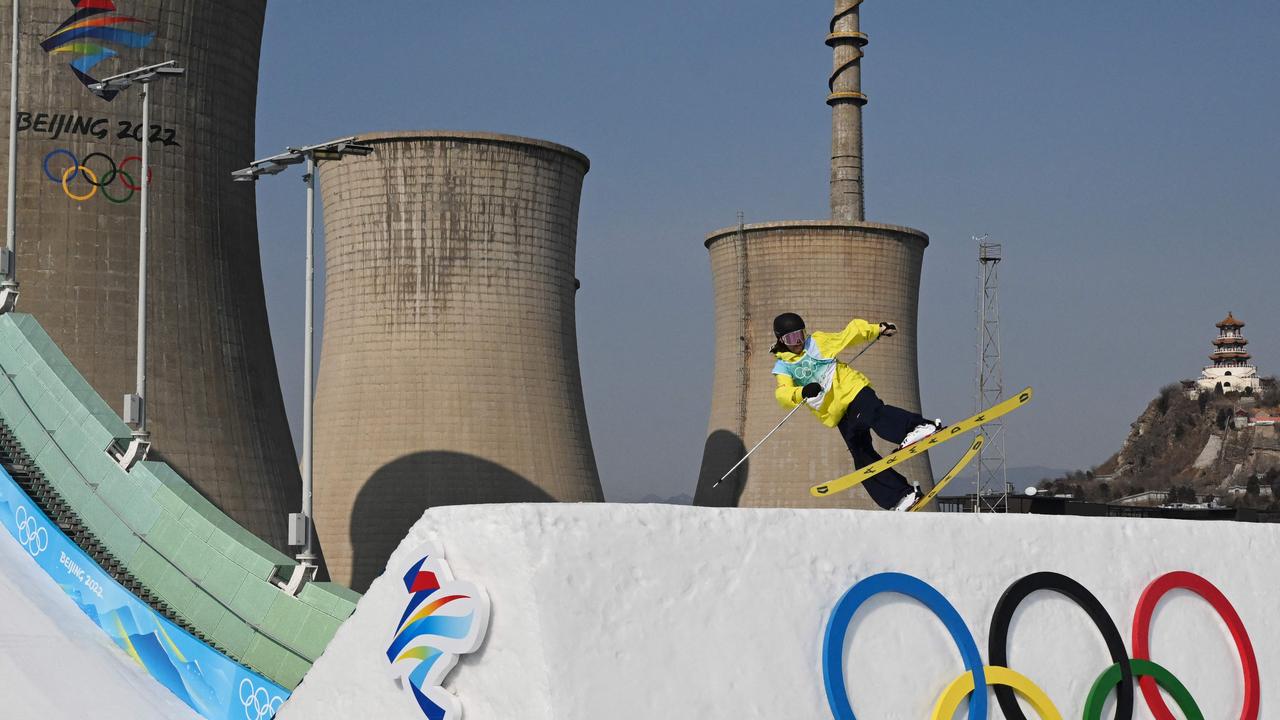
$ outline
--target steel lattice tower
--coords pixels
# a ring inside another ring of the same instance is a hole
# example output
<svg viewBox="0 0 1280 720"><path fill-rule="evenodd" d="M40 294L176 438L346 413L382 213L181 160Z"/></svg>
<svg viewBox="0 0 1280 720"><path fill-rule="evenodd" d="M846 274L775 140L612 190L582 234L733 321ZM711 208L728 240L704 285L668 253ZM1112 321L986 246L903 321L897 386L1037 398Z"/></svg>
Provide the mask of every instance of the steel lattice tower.
<svg viewBox="0 0 1280 720"><path fill-rule="evenodd" d="M999 403L1004 394L1003 387L999 316L998 269L1002 256L1002 246L998 243L987 242L987 235L973 238L978 243L980 270L980 291L978 311L978 342L977 411ZM988 510L1004 512L1007 508L1008 491L1003 420L997 420L979 428L988 441L979 452L976 464L976 492L974 511L980 513L985 502ZM987 494L993 484L999 488Z"/></svg>

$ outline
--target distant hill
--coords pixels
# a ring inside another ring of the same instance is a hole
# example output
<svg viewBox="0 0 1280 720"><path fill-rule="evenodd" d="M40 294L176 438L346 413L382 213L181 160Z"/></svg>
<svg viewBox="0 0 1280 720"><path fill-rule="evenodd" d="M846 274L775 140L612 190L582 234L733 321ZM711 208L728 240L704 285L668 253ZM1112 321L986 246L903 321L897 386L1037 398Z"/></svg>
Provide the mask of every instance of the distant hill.
<svg viewBox="0 0 1280 720"><path fill-rule="evenodd" d="M1273 505L1272 486L1280 487L1280 427L1250 424L1249 419L1259 415L1274 417L1280 415L1280 391L1273 378L1260 396L1208 393L1193 397L1178 383L1165 386L1131 426L1131 430L1118 452L1093 470L1068 473L1038 484L1042 489L1081 496L1088 500L1104 502L1150 490L1170 492L1169 501L1195 502L1211 495L1226 504L1261 508Z"/></svg>

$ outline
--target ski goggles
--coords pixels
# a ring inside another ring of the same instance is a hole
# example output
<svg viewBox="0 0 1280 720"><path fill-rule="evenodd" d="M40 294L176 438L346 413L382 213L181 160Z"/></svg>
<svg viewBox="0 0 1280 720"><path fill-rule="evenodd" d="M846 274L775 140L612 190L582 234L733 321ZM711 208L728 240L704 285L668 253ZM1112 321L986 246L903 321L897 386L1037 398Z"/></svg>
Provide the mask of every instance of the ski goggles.
<svg viewBox="0 0 1280 720"><path fill-rule="evenodd" d="M801 329L781 335L779 339L784 345L793 346L801 345L804 340L804 335L805 331Z"/></svg>

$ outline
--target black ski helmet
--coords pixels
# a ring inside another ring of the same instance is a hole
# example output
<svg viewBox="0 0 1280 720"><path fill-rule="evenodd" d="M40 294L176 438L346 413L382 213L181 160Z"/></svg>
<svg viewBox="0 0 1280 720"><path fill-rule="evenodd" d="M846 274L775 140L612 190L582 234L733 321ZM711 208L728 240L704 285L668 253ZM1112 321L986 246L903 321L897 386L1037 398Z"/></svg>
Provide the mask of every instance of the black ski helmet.
<svg viewBox="0 0 1280 720"><path fill-rule="evenodd" d="M770 351L777 354L788 350L781 340L782 336L788 333L805 329L805 325L803 320L798 314L789 312L778 315L773 322L773 328L777 341Z"/></svg>
<svg viewBox="0 0 1280 720"><path fill-rule="evenodd" d="M779 315L773 320L773 329L775 337L779 338L788 333L805 329L805 325L803 319L796 313L787 312Z"/></svg>

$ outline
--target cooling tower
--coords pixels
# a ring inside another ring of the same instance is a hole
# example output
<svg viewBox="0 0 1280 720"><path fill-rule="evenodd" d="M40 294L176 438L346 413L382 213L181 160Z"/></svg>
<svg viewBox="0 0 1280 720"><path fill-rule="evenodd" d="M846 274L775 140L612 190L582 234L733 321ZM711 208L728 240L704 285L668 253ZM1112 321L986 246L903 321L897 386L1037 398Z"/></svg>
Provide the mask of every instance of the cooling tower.
<svg viewBox="0 0 1280 720"><path fill-rule="evenodd" d="M259 56L265 0L219 3L194 0L22 0L18 129L17 268L21 291L18 310L33 314L91 384L116 407L134 389L137 321L140 141L145 135L150 143L147 411L154 451L238 522L277 547L284 547L286 512L298 508L300 481L272 351L261 279L253 187L232 181L229 173L252 160ZM104 101L86 86L109 75L172 59L187 70L185 77L165 79L151 86L151 128L140 128L141 100L138 85ZM0 94L9 96L9 42L4 42Z"/></svg>
<svg viewBox="0 0 1280 720"><path fill-rule="evenodd" d="M326 281L322 352L315 407L315 510L317 527L333 578L361 591L378 575L399 541L428 506L472 503L538 501L600 501L602 496L583 405L575 330L575 249L580 190L590 163L581 153L549 142L482 133L434 131L361 135L374 154L319 165L325 224Z"/></svg>
<svg viewBox="0 0 1280 720"><path fill-rule="evenodd" d="M869 376L878 395L889 404L920 411L916 335L920 272L928 237L919 230L864 221L862 110L868 99L861 91L860 61L868 38L859 28L859 0L837 0L827 39L834 55L827 102L832 108L831 220L755 224L715 231L704 241L710 255L715 304L715 368L710 422L695 499L695 504L760 507L877 507L861 488L831 497L813 498L808 488L853 471L852 459L838 431L825 427L804 411L790 421L717 488L711 487L786 415L774 397L772 319L788 310L802 315L809 330L840 331L852 318L898 323L898 335L882 340L853 364ZM927 455L899 467L907 479L928 488L934 483ZM876 446L883 454L894 448L876 438Z"/></svg>

